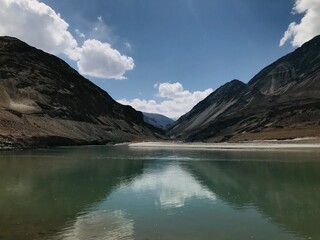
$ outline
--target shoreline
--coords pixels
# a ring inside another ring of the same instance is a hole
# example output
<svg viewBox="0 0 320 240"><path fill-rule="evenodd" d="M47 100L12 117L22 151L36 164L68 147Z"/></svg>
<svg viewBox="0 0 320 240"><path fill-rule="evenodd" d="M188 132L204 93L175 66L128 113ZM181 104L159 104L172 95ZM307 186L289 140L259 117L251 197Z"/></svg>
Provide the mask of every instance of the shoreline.
<svg viewBox="0 0 320 240"><path fill-rule="evenodd" d="M16 147L16 146L0 144L0 152L5 151L17 151L41 149L47 149L61 147L69 147L102 146L122 146L139 149L145 148L152 149L165 149L198 150L265 150L312 150L312 151L316 150L320 151L320 138L300 138L302 139L282 140L256 140L244 142L236 142L232 143L228 142L216 143L192 142L172 141L156 141L134 142L121 142L105 144L84 144L66 145L48 146Z"/></svg>
<svg viewBox="0 0 320 240"><path fill-rule="evenodd" d="M300 149L307 150L320 150L320 142L310 142L312 143L289 141L251 141L253 142L231 143L226 142L222 143L207 143L197 142L193 143L177 142L151 142L129 143L128 146L130 148L139 148L176 149L204 150L278 150L276 149L283 150L296 150Z"/></svg>

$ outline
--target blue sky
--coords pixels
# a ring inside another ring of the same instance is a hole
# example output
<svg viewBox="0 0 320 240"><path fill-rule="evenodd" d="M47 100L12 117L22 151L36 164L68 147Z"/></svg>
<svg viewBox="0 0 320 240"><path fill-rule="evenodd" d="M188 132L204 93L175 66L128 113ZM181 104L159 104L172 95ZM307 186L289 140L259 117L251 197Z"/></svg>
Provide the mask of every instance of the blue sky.
<svg viewBox="0 0 320 240"><path fill-rule="evenodd" d="M92 30L90 25L96 22L98 17L102 16L103 20L110 30L107 36L103 36L98 40L111 42L116 49L134 59L135 67L133 71L128 71L125 75L128 79L122 82L116 81L94 80L94 82L108 91L115 98L133 98L141 96L145 98L152 98L155 91L152 86L157 83L168 82L180 82L187 89L192 91L218 87L222 84L235 78L246 82L263 67L292 50L290 45L279 48L279 41L290 22L294 20L294 16L290 14L294 1L234 0L164 0L160 1L132 0L100 0L84 1L74 0L62 1L46 0L45 2L58 12L70 24L70 28L76 28L85 33ZM130 43L131 49L125 47L126 42Z"/></svg>
<svg viewBox="0 0 320 240"><path fill-rule="evenodd" d="M68 25L54 31L65 30L64 39L73 49L76 45L82 49L73 54L61 44L51 52L62 58L96 84L105 90L115 99L123 103L132 105L140 110L157 112L176 117L186 112L198 101L223 84L233 79L239 79L247 83L258 71L319 33L320 25L318 20L313 32L306 36L297 35L303 26L301 19L308 17L306 11L318 11L320 4L320 0L302 0L301 7L293 0L180 0L70 0L66 1L46 0L28 0L36 4L20 7L22 12L29 12L42 8L35 3L41 2L56 13ZM14 35L37 47L47 50L46 46L29 37L27 32L18 31L20 26L12 26L4 35ZM93 68L108 59L101 55L96 61L91 50L95 47L100 51L104 50L118 59L103 70ZM280 47L279 44L286 31L288 36L284 45ZM288 29L291 22L296 22L296 28ZM40 25L32 31L41 31L44 26ZM4 19L6 13L0 11L0 21L2 13ZM295 5L296 14L292 14L292 10ZM25 0L15 0L23 4ZM35 18L27 18L26 22Z"/></svg>

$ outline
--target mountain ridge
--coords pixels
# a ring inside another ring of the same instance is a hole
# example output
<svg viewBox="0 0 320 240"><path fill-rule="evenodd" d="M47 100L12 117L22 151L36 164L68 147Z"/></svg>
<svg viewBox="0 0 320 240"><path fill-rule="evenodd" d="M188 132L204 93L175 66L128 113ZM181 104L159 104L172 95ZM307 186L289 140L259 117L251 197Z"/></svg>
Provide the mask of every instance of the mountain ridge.
<svg viewBox="0 0 320 240"><path fill-rule="evenodd" d="M8 37L0 37L0 148L22 148L90 144L102 144L112 142L139 141L163 139L163 131L146 119L146 115L130 107L119 104L106 92L82 76L65 62L57 57L30 46L16 38ZM301 138L306 137L320 137L320 35L295 50L264 68L251 79L247 84L236 79L224 84L196 105L193 109L165 128L167 137L185 141L231 142L240 141Z"/></svg>
<svg viewBox="0 0 320 240"><path fill-rule="evenodd" d="M23 148L45 146L91 144L100 144L110 142L117 142L137 140L154 139L162 134L148 124L144 123L142 113L135 110L131 107L122 105L117 102L106 92L82 76L65 62L57 57L30 46L16 38L7 37L0 37L0 142L4 147Z"/></svg>
<svg viewBox="0 0 320 240"><path fill-rule="evenodd" d="M277 139L285 139L320 136L320 42L320 36L317 36L294 51L279 59L263 69L246 84L240 81L232 81L222 86L212 93L206 98L195 106L192 110L181 117L172 125L167 128L167 134L169 137L187 141L243 141ZM232 91L238 86L239 91Z"/></svg>
<svg viewBox="0 0 320 240"><path fill-rule="evenodd" d="M153 125L153 126L161 129L167 126L168 125L172 124L174 121L174 120L166 116L161 114L153 113L142 112L144 116L144 121L149 124Z"/></svg>

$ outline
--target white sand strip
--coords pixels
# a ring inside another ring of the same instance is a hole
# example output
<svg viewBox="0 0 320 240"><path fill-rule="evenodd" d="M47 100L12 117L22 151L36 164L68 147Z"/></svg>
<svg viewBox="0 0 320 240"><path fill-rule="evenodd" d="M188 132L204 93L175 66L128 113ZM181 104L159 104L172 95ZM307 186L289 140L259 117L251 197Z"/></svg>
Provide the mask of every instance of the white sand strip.
<svg viewBox="0 0 320 240"><path fill-rule="evenodd" d="M127 145L131 148L163 148L186 149L215 149L219 150L224 149L228 150L237 149L311 149L320 150L320 143L291 143L285 142L287 143L275 142L259 142L237 143L191 143L169 142L143 142L139 143L131 143Z"/></svg>

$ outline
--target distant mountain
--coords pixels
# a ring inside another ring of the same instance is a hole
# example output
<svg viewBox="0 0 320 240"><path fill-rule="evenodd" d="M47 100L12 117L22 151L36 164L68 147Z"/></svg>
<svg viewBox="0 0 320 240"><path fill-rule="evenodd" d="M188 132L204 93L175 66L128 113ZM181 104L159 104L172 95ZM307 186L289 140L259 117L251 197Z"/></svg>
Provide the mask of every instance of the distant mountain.
<svg viewBox="0 0 320 240"><path fill-rule="evenodd" d="M142 113L135 111L131 106L123 106L111 98L108 93L104 91L82 76L61 59L30 46L16 38L8 37L0 37L0 147L34 147L83 144L96 144L137 140L154 139L157 135L156 129L144 122Z"/></svg>
<svg viewBox="0 0 320 240"><path fill-rule="evenodd" d="M158 128L162 128L167 126L168 125L173 123L174 121L174 120L163 115L154 113L149 113L143 112L144 117L144 121L149 124L150 124Z"/></svg>
<svg viewBox="0 0 320 240"><path fill-rule="evenodd" d="M320 137L320 35L313 39L291 53L281 58L265 68L246 84L238 80L234 80L224 85L212 93L205 99L199 103L189 112L182 117L167 129L167 135L172 138L176 138L188 141L237 141L254 140L277 139L287 139L305 137Z"/></svg>

